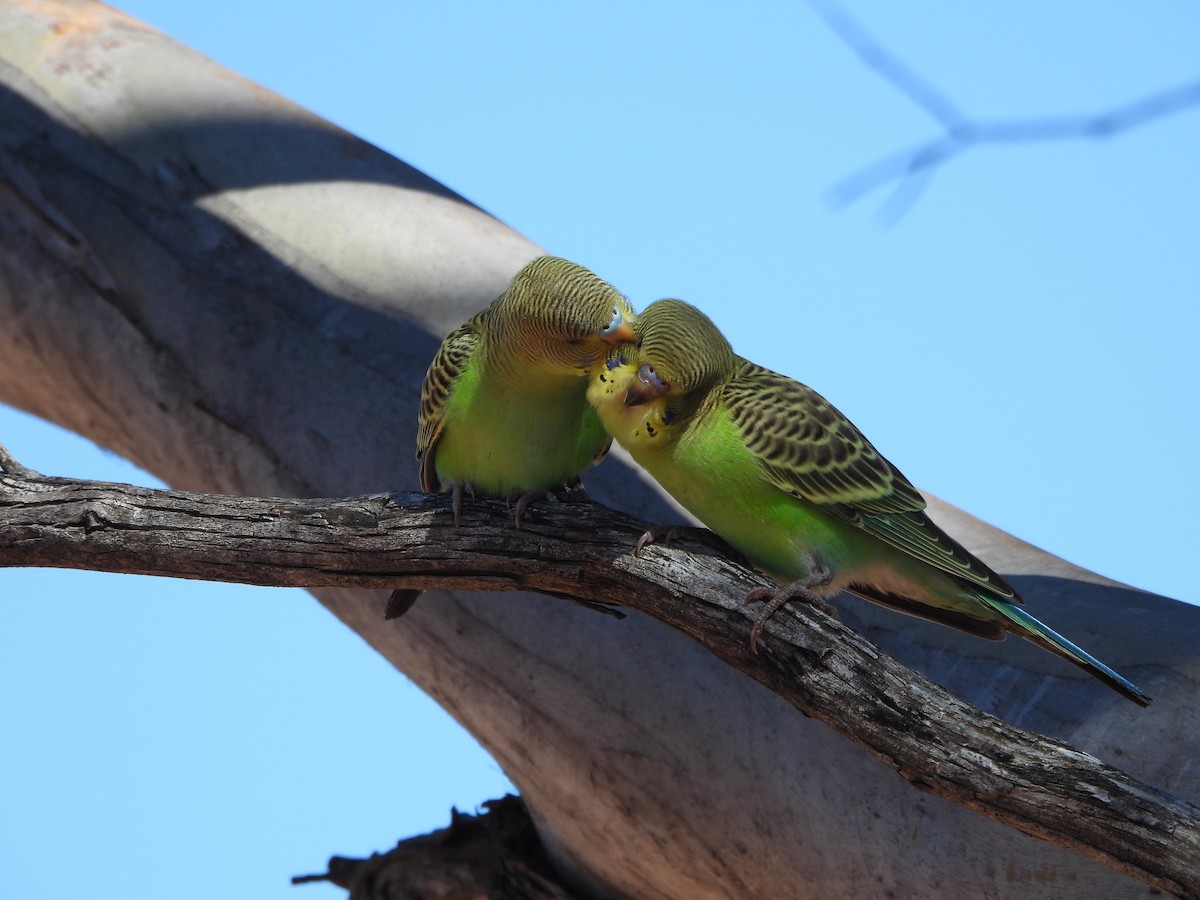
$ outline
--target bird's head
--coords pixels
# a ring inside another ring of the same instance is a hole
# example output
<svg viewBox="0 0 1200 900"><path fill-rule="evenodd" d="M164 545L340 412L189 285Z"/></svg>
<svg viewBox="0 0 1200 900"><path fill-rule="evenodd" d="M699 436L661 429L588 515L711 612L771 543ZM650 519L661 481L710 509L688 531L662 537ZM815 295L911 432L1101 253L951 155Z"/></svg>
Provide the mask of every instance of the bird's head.
<svg viewBox="0 0 1200 900"><path fill-rule="evenodd" d="M609 284L584 267L558 257L540 257L522 268L496 303L498 325L521 354L536 364L565 374L586 372L604 358L609 348L634 339L635 314L627 298Z"/></svg>
<svg viewBox="0 0 1200 900"><path fill-rule="evenodd" d="M735 368L736 360L732 347L708 317L696 307L677 299L662 299L650 304L636 322L638 364L635 377L630 380L625 399L625 406L636 406L664 398L699 398L729 378Z"/></svg>

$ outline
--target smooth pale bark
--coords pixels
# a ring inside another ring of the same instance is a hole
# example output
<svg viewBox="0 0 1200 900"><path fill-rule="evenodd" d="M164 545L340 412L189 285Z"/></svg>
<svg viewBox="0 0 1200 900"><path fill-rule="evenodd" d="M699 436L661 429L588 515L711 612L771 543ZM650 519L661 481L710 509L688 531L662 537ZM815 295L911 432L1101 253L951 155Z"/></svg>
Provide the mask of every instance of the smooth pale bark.
<svg viewBox="0 0 1200 900"><path fill-rule="evenodd" d="M1116 867L1173 894L1200 894L1200 810L1062 743L1019 729L962 702L823 613L803 603L776 614L766 626L770 638L753 651L744 637L757 612L740 599L769 580L739 564L725 547L695 555L673 545L637 552L642 523L595 504L544 504L515 529L505 503L475 501L458 528L441 497L401 492L353 498L303 500L173 492L110 484L38 477L10 458L0 444L0 565L37 565L284 586L542 591L612 613L607 604L638 610L690 636L713 655L766 686L802 713L826 723L916 786Z"/></svg>
<svg viewBox="0 0 1200 900"><path fill-rule="evenodd" d="M417 487L412 451L418 383L440 335L491 299L538 248L406 165L98 3L9 2L0 16L0 398L84 433L184 489L265 495L339 495ZM638 614L618 622L549 598L455 594L425 597L404 620L384 622L379 592L320 591L320 601L442 704L490 750L526 798L556 862L598 893L650 896L847 896L1134 897L1150 888L1090 860L913 789L895 773L666 626ZM1130 677L1159 701L1144 712L1044 652L1016 642L989 644L849 601L843 620L965 699L1015 724L1063 739L1149 783L1188 799L1200 798L1195 707L1200 610L1106 582L937 503L938 521L1016 583L1033 611ZM634 474L611 460L586 479L594 498L648 520L674 518L667 505Z"/></svg>

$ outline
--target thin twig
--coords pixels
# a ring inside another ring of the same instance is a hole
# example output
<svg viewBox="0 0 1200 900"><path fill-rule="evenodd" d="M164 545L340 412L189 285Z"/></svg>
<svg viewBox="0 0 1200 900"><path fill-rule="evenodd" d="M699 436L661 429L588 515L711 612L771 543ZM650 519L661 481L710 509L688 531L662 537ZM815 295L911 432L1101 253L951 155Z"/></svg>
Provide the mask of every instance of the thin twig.
<svg viewBox="0 0 1200 900"><path fill-rule="evenodd" d="M907 150L898 151L864 167L835 185L829 194L835 205L844 206L889 183L899 181L880 212L882 218L893 222L907 212L928 186L936 169L968 149L985 144L1107 139L1153 121L1200 107L1200 79L1162 90L1094 115L1069 115L1029 119L976 120L879 41L847 10L827 0L807 0L809 6L830 30L873 71L932 118L942 128L942 134Z"/></svg>

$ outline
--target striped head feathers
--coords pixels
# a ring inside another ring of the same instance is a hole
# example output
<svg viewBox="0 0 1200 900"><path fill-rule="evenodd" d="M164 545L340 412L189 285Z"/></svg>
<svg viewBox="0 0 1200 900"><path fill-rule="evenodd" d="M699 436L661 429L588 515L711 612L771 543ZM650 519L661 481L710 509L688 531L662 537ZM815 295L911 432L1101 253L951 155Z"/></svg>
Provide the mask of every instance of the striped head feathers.
<svg viewBox="0 0 1200 900"><path fill-rule="evenodd" d="M581 265L556 257L540 257L523 267L488 311L488 333L512 348L517 354L542 367L583 373L603 357L610 346L634 339L635 314L629 302L617 289Z"/></svg>

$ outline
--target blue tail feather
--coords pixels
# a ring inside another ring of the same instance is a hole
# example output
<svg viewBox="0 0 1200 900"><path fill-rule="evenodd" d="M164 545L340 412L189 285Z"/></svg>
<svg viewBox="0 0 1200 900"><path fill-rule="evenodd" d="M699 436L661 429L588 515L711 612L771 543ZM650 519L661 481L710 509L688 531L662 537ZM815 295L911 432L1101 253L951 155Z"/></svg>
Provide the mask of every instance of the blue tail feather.
<svg viewBox="0 0 1200 900"><path fill-rule="evenodd" d="M1076 664L1120 694L1144 707L1152 704L1152 699L1137 687L1112 669L1017 606L1001 599L984 595L980 592L980 599L1015 625L1013 632Z"/></svg>

